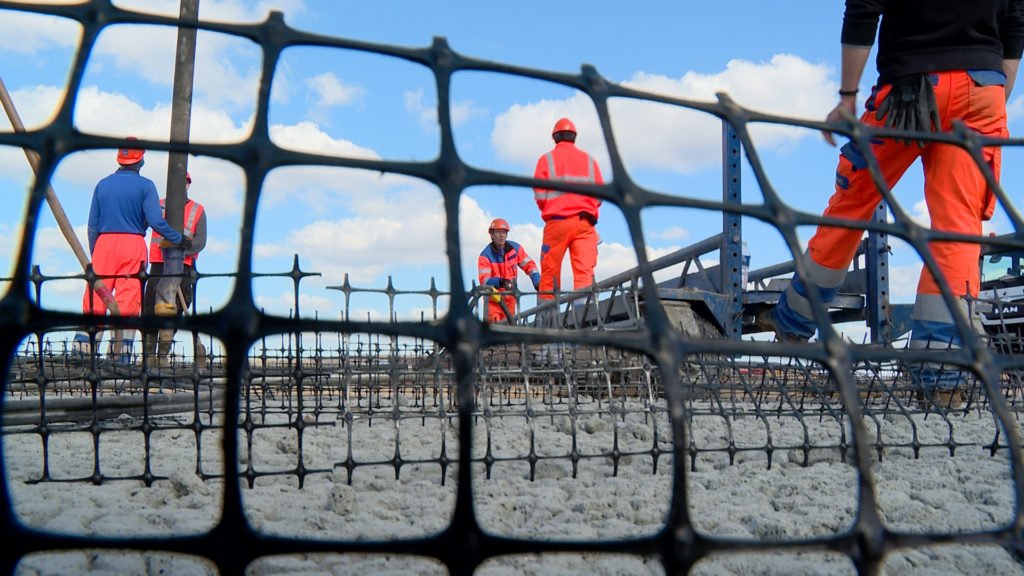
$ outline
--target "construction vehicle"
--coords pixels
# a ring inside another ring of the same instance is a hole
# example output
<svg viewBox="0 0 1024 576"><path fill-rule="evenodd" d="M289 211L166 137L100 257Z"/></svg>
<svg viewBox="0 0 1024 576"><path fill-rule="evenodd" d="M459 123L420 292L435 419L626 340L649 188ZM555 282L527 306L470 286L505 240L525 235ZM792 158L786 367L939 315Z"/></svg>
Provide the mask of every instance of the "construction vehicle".
<svg viewBox="0 0 1024 576"><path fill-rule="evenodd" d="M1014 344L1018 350L1024 338L1024 249L993 245L986 245L983 249L981 259L981 283L975 312L987 335L995 341Z"/></svg>

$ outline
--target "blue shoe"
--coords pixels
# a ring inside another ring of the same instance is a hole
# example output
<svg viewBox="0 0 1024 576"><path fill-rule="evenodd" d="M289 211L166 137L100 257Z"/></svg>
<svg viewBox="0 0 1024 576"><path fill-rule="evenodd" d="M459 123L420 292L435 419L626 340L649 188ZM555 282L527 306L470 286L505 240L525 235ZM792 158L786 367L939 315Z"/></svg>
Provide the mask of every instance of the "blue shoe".
<svg viewBox="0 0 1024 576"><path fill-rule="evenodd" d="M964 398L963 389L969 385L969 376L964 369L951 365L932 363L924 363L920 365L911 367L910 374L912 381L920 387L918 394L919 406L926 411L929 406L935 406L945 409L957 409L962 405Z"/></svg>
<svg viewBox="0 0 1024 576"><path fill-rule="evenodd" d="M778 342L791 343L809 342L810 337L788 332L781 328L774 315L776 308L767 308L758 312L755 316L755 325L764 331L774 333Z"/></svg>

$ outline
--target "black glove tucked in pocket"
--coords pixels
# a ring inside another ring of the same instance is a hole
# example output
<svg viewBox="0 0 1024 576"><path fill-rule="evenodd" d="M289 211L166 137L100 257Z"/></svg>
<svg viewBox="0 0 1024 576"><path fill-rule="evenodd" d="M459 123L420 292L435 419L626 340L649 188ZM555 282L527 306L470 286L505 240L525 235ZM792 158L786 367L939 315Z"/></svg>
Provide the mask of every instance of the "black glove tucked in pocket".
<svg viewBox="0 0 1024 576"><path fill-rule="evenodd" d="M937 109L937 105L932 85L925 73L897 77L892 83L891 89L877 107L875 117L877 121L885 117L885 126L899 130L933 132L941 129L941 122ZM915 142L922 148L926 142L920 140L896 139L906 145Z"/></svg>

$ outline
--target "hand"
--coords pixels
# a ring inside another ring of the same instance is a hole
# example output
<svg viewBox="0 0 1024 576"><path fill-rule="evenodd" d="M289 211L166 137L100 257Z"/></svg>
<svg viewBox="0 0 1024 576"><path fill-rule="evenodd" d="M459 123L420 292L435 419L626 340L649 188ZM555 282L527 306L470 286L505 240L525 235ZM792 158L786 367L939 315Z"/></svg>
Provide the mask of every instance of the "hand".
<svg viewBox="0 0 1024 576"><path fill-rule="evenodd" d="M182 234L182 240L179 245L183 250L188 251L192 248L192 238L191 238L184 234Z"/></svg>
<svg viewBox="0 0 1024 576"><path fill-rule="evenodd" d="M506 291L511 291L513 288L513 284L512 280L508 279L500 279L500 289Z"/></svg>
<svg viewBox="0 0 1024 576"><path fill-rule="evenodd" d="M938 114L936 101L931 83L926 74L915 74L897 78L893 81L889 91L879 104L875 115L876 121L885 118L885 126L899 130L933 132L941 129L941 121ZM896 139L905 144L916 142L919 147L924 147L925 142L920 140Z"/></svg>
<svg viewBox="0 0 1024 576"><path fill-rule="evenodd" d="M848 98L843 98L840 102L827 116L825 121L831 123L836 123L842 120L856 120L856 101L853 96ZM828 131L822 131L822 136L828 144L834 147L836 146L833 133Z"/></svg>

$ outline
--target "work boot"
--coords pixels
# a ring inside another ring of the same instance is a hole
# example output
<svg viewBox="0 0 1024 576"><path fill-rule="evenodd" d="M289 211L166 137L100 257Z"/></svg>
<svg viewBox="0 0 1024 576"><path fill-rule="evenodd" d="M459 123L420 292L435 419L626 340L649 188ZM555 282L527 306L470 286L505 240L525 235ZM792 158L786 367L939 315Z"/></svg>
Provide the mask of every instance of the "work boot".
<svg viewBox="0 0 1024 576"><path fill-rule="evenodd" d="M170 355L172 342L169 338L165 341L161 336L158 346L157 351L158 366L161 368L168 368L171 366Z"/></svg>
<svg viewBox="0 0 1024 576"><path fill-rule="evenodd" d="M111 345L112 359L116 362L122 365L129 365L133 363L134 338L124 338L119 342L113 341Z"/></svg>
<svg viewBox="0 0 1024 576"><path fill-rule="evenodd" d="M142 355L145 359L146 367L152 369L157 367L157 339L156 334L147 332L142 334Z"/></svg>
<svg viewBox="0 0 1024 576"><path fill-rule="evenodd" d="M765 308L756 313L755 318L755 325L765 331L775 333L776 341L786 343L794 343L807 342L810 338L799 335L785 332L778 327L773 316L774 308Z"/></svg>
<svg viewBox="0 0 1024 576"><path fill-rule="evenodd" d="M203 342L197 339L196 342L194 362L199 369L204 369L207 367L209 359L207 355L207 351Z"/></svg>
<svg viewBox="0 0 1024 576"><path fill-rule="evenodd" d="M957 389L951 390L933 390L926 392L919 390L916 395L920 409L927 411L931 408L936 407L945 410L955 410L961 407L963 400L963 395L961 391Z"/></svg>
<svg viewBox="0 0 1024 576"><path fill-rule="evenodd" d="M950 390L946 391L940 390L939 391L935 391L934 396L936 403L941 407L947 409L957 409L961 407L963 399L962 394L960 390Z"/></svg>

